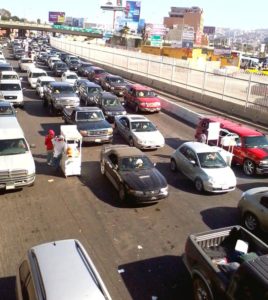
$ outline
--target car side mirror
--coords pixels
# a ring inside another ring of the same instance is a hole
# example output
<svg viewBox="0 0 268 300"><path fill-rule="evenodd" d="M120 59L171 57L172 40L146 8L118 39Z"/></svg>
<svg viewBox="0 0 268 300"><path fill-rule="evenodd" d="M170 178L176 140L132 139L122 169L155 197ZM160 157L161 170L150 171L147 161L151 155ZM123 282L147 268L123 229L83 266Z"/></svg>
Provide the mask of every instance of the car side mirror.
<svg viewBox="0 0 268 300"><path fill-rule="evenodd" d="M194 166L196 166L196 161L192 160L190 160L190 163Z"/></svg>

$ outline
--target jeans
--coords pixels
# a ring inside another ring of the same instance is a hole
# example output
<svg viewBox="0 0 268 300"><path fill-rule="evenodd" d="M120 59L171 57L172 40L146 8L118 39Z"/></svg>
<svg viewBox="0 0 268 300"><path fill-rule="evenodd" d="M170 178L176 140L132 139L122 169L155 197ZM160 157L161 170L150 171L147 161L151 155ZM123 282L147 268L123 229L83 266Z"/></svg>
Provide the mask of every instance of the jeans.
<svg viewBox="0 0 268 300"><path fill-rule="evenodd" d="M57 170L59 168L61 159L62 158L62 154L58 155L60 156L54 157L53 156L52 162L52 166L56 168Z"/></svg>
<svg viewBox="0 0 268 300"><path fill-rule="evenodd" d="M47 150L47 163L51 163L52 162L53 154L53 150Z"/></svg>

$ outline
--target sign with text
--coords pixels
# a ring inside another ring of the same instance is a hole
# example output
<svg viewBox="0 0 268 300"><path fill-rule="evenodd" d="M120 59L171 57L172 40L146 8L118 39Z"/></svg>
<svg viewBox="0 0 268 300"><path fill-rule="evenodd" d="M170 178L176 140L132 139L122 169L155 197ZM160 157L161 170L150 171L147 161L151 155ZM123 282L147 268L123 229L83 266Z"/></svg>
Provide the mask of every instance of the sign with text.
<svg viewBox="0 0 268 300"><path fill-rule="evenodd" d="M58 23L64 23L65 21L65 12L49 12L49 22Z"/></svg>
<svg viewBox="0 0 268 300"><path fill-rule="evenodd" d="M102 10L115 11L123 11L125 9L122 4L122 0L107 0L109 1L105 0L101 0L100 7Z"/></svg>

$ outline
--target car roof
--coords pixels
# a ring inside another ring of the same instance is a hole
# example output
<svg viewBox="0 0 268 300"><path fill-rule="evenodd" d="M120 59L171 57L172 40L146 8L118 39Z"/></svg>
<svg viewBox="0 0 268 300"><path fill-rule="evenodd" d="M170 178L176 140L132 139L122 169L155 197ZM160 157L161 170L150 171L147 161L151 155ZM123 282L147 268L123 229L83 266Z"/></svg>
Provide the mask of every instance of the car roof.
<svg viewBox="0 0 268 300"><path fill-rule="evenodd" d="M74 107L73 110L80 111L87 111L85 112L94 111L102 111L99 107L95 106L90 106L92 107L88 106L89 107L76 106L78 107Z"/></svg>
<svg viewBox="0 0 268 300"><path fill-rule="evenodd" d="M109 99L108 98L110 99L113 98L113 99L118 98L116 95L109 92L102 92L101 94L103 98Z"/></svg>
<svg viewBox="0 0 268 300"><path fill-rule="evenodd" d="M136 90L152 90L152 89L146 86L138 84L131 84L130 86Z"/></svg>
<svg viewBox="0 0 268 300"><path fill-rule="evenodd" d="M50 76L41 76L37 78L40 79L42 81L47 81L51 80L53 83L55 80L56 79Z"/></svg>
<svg viewBox="0 0 268 300"><path fill-rule="evenodd" d="M89 82L84 82L84 86L85 85L88 87L101 87L99 85L93 82L87 81Z"/></svg>
<svg viewBox="0 0 268 300"><path fill-rule="evenodd" d="M190 142L186 142L184 143L179 147L186 146L187 146L193 150L197 153L215 152L217 152L219 151L215 148L206 144L194 141Z"/></svg>
<svg viewBox="0 0 268 300"><path fill-rule="evenodd" d="M144 116L140 115L137 115L133 114L134 115L129 114L125 116L123 116L127 118L131 121L150 121L149 119Z"/></svg>
<svg viewBox="0 0 268 300"><path fill-rule="evenodd" d="M15 71L8 70L4 70L0 72L1 74L10 75L17 75L19 74Z"/></svg>
<svg viewBox="0 0 268 300"><path fill-rule="evenodd" d="M8 136L8 139L22 138L24 137L24 133L17 120L18 119L13 116L5 118L0 117L0 140L7 139Z"/></svg>
<svg viewBox="0 0 268 300"><path fill-rule="evenodd" d="M30 72L45 72L45 73L47 72L43 69L34 67L31 67L27 70Z"/></svg>
<svg viewBox="0 0 268 300"><path fill-rule="evenodd" d="M123 79L121 76L112 74L108 74L107 76L106 74L106 78L118 78Z"/></svg>
<svg viewBox="0 0 268 300"><path fill-rule="evenodd" d="M120 158L121 157L138 156L146 156L141 150L135 147L131 147L126 145L112 145L108 146L104 146L107 148L111 148L111 152L115 154Z"/></svg>
<svg viewBox="0 0 268 300"><path fill-rule="evenodd" d="M104 300L106 299L101 291L103 284L97 271L93 263L86 252L83 246L77 240L73 240L62 240L39 245L34 247L29 250L28 255L31 264L38 265L38 270L40 270L43 285L45 289L46 299L52 300L67 299L88 299Z"/></svg>
<svg viewBox="0 0 268 300"><path fill-rule="evenodd" d="M8 66L12 67L10 63L0 63L0 67L3 66Z"/></svg>
<svg viewBox="0 0 268 300"><path fill-rule="evenodd" d="M68 71L70 70L66 71L62 74L73 75L77 75L76 72L72 71Z"/></svg>
<svg viewBox="0 0 268 300"><path fill-rule="evenodd" d="M96 66L95 66L90 67L94 70L105 70L103 68Z"/></svg>
<svg viewBox="0 0 268 300"><path fill-rule="evenodd" d="M12 107L13 109L13 107L12 103L9 102L4 100L0 100L0 107Z"/></svg>
<svg viewBox="0 0 268 300"><path fill-rule="evenodd" d="M55 82L51 82L50 85L54 87L61 86L71 86L71 87L73 86L69 83L65 81L53 81Z"/></svg>

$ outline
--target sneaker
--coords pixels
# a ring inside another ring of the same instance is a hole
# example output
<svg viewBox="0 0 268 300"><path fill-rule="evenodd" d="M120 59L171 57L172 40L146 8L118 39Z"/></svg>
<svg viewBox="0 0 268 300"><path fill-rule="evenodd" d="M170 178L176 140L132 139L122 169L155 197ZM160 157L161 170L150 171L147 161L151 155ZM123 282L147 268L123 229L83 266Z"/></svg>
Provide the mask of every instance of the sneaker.
<svg viewBox="0 0 268 300"><path fill-rule="evenodd" d="M52 166L52 163L48 162L50 163L47 163L47 165Z"/></svg>

